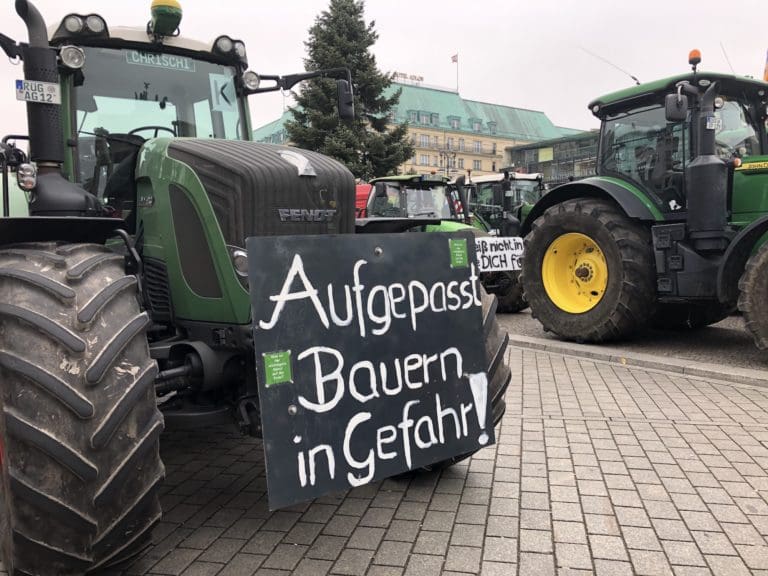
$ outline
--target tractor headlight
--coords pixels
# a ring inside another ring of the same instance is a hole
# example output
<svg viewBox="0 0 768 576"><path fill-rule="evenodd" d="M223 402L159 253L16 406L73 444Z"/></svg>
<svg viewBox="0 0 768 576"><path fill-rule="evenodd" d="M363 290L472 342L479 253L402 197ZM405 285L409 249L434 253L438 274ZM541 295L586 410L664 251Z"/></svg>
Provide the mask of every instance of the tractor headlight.
<svg viewBox="0 0 768 576"><path fill-rule="evenodd" d="M236 249L232 251L232 258L233 264L235 271L239 276L247 278L248 274L248 257L247 252L241 249Z"/></svg>
<svg viewBox="0 0 768 576"><path fill-rule="evenodd" d="M63 46L60 51L60 58L62 63L68 68L74 70L82 68L85 62L85 54L83 50L76 46Z"/></svg>
<svg viewBox="0 0 768 576"><path fill-rule="evenodd" d="M220 36L215 42L215 46L218 51L224 54L231 52L233 48L233 43L232 39L226 36Z"/></svg>
<svg viewBox="0 0 768 576"><path fill-rule="evenodd" d="M92 14L87 16L85 21L85 25L89 31L95 34L102 34L106 29L106 22L100 15Z"/></svg>
<svg viewBox="0 0 768 576"><path fill-rule="evenodd" d="M236 59L247 67L247 58L245 45L242 41L233 39L227 36L220 36L215 41L213 45L214 52L232 58Z"/></svg>
<svg viewBox="0 0 768 576"><path fill-rule="evenodd" d="M239 59L245 59L246 57L246 51L245 44L241 41L235 41L234 44L234 50Z"/></svg>
<svg viewBox="0 0 768 576"><path fill-rule="evenodd" d="M35 188L37 171L34 165L27 163L22 163L17 170L17 181L20 188L27 192L31 191Z"/></svg>
<svg viewBox="0 0 768 576"><path fill-rule="evenodd" d="M72 14L64 18L63 25L66 31L72 34L76 34L80 33L83 29L85 25L84 21L81 17L77 15Z"/></svg>
<svg viewBox="0 0 768 576"><path fill-rule="evenodd" d="M108 37L109 35L106 22L102 16L95 14L82 15L73 13L65 16L51 38L53 40L72 39L82 37Z"/></svg>
<svg viewBox="0 0 768 576"><path fill-rule="evenodd" d="M247 90L255 90L259 88L260 84L260 76L256 73L252 71L246 71L243 75L243 83Z"/></svg>

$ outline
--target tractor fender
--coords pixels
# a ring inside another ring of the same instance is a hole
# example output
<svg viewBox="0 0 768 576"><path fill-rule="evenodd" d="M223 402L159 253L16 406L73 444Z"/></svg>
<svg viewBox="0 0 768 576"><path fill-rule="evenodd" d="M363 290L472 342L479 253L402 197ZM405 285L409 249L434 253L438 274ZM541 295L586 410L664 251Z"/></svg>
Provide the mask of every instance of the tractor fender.
<svg viewBox="0 0 768 576"><path fill-rule="evenodd" d="M729 245L723 256L718 269L717 280L717 293L719 301L724 304L735 305L738 299L738 282L745 268L747 262L759 240L768 233L768 214L754 221L739 232Z"/></svg>
<svg viewBox="0 0 768 576"><path fill-rule="evenodd" d="M4 245L14 243L60 241L72 243L94 243L103 244L111 237L116 235L116 230L125 228L125 223L122 219L99 217L56 217L39 216L35 217L18 217L0 218L0 244Z"/></svg>
<svg viewBox="0 0 768 576"><path fill-rule="evenodd" d="M610 199L615 202L628 217L643 220L655 221L663 220L663 216L656 206L636 187L629 183L613 178L592 177L573 182L564 184L553 189L542 197L530 211L521 228L521 235L525 236L530 230L532 223L550 207L570 199L582 197Z"/></svg>

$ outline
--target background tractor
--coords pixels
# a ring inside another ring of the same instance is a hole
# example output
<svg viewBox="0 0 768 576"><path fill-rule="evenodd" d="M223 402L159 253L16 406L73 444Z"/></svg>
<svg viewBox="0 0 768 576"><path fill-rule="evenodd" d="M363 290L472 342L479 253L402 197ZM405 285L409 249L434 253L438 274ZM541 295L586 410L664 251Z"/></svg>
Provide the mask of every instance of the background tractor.
<svg viewBox="0 0 768 576"><path fill-rule="evenodd" d="M539 201L545 192L542 174L537 173L525 174L505 172L501 173L475 177L465 187L473 225L494 235L502 237L520 237L521 223L527 218L534 205ZM497 295L500 301L500 310L511 313L526 309L528 304L524 297L519 270L508 273L506 289Z"/></svg>
<svg viewBox="0 0 768 576"><path fill-rule="evenodd" d="M27 26L30 41L22 44L0 34L0 46L8 56L24 60L24 79L17 82L17 98L27 101L29 155L15 144L27 136L2 139L3 217L0 221L0 515L0 548L9 574L80 574L119 562L139 550L161 514L157 493L165 471L157 449L163 425L207 426L222 420L236 422L244 433L262 434L248 287L249 260L244 239L261 235L345 234L355 233L354 176L338 162L309 151L252 142L247 95L290 87L307 78L338 76L339 116L350 117L354 103L348 70L317 70L289 76L260 76L248 70L245 44L224 34L208 44L179 36L181 10L176 0L154 0L150 24L139 28L115 27L96 14L70 14L48 31L38 10L26 0L16 0L16 10ZM494 422L501 418L510 372L504 360L507 342L495 320L495 300L483 292L485 348ZM27 217L10 217L23 204Z"/></svg>
<svg viewBox="0 0 768 576"><path fill-rule="evenodd" d="M629 337L648 325L692 330L717 322L739 308L758 346L768 346L768 313L765 305L768 270L768 247L764 243L768 227L768 142L766 132L767 83L750 78L697 71L700 56L695 50L690 56L691 73L636 86L598 98L588 105L601 122L597 175L554 188L535 205L522 228L526 246L522 277L525 294L533 313L545 329L569 340L596 342Z"/></svg>
<svg viewBox="0 0 768 576"><path fill-rule="evenodd" d="M496 235L496 231L488 221L471 212L468 208L473 187L465 185L463 177L451 183L446 177L438 175L396 175L374 179L365 213L368 218L399 218L422 219L421 230L428 232L454 232L469 229L476 233ZM504 313L517 312L527 306L522 298L522 290L519 284L517 271L481 272L480 279L488 293L495 295L498 301L498 311ZM500 195L501 187L498 183L496 197Z"/></svg>

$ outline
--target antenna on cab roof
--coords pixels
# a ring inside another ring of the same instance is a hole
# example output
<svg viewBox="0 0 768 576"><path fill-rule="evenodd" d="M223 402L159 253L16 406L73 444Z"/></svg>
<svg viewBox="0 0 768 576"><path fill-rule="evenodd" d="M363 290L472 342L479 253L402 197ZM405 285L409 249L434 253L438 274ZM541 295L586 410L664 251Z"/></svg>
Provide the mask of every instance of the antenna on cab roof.
<svg viewBox="0 0 768 576"><path fill-rule="evenodd" d="M636 85L640 85L641 83L638 78L627 71L623 69L617 65L603 57L590 51L582 46L580 47L583 51L595 58L601 61L618 70L628 76L635 81Z"/></svg>

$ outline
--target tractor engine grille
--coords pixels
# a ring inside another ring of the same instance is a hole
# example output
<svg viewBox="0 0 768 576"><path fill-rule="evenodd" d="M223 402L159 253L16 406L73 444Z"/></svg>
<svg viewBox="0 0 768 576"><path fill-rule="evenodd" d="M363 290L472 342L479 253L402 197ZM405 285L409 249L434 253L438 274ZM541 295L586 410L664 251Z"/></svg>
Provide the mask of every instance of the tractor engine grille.
<svg viewBox="0 0 768 576"><path fill-rule="evenodd" d="M162 261L151 258L143 258L144 282L144 289L150 314L153 320L160 323L172 321L172 308L170 291L166 265Z"/></svg>
<svg viewBox="0 0 768 576"><path fill-rule="evenodd" d="M322 234L354 233L355 203L355 188L353 175L342 164L320 154L290 147L241 141L180 139L172 142L167 150L169 156L188 165L197 175L206 191L227 244L243 247L248 236L271 235Z"/></svg>

